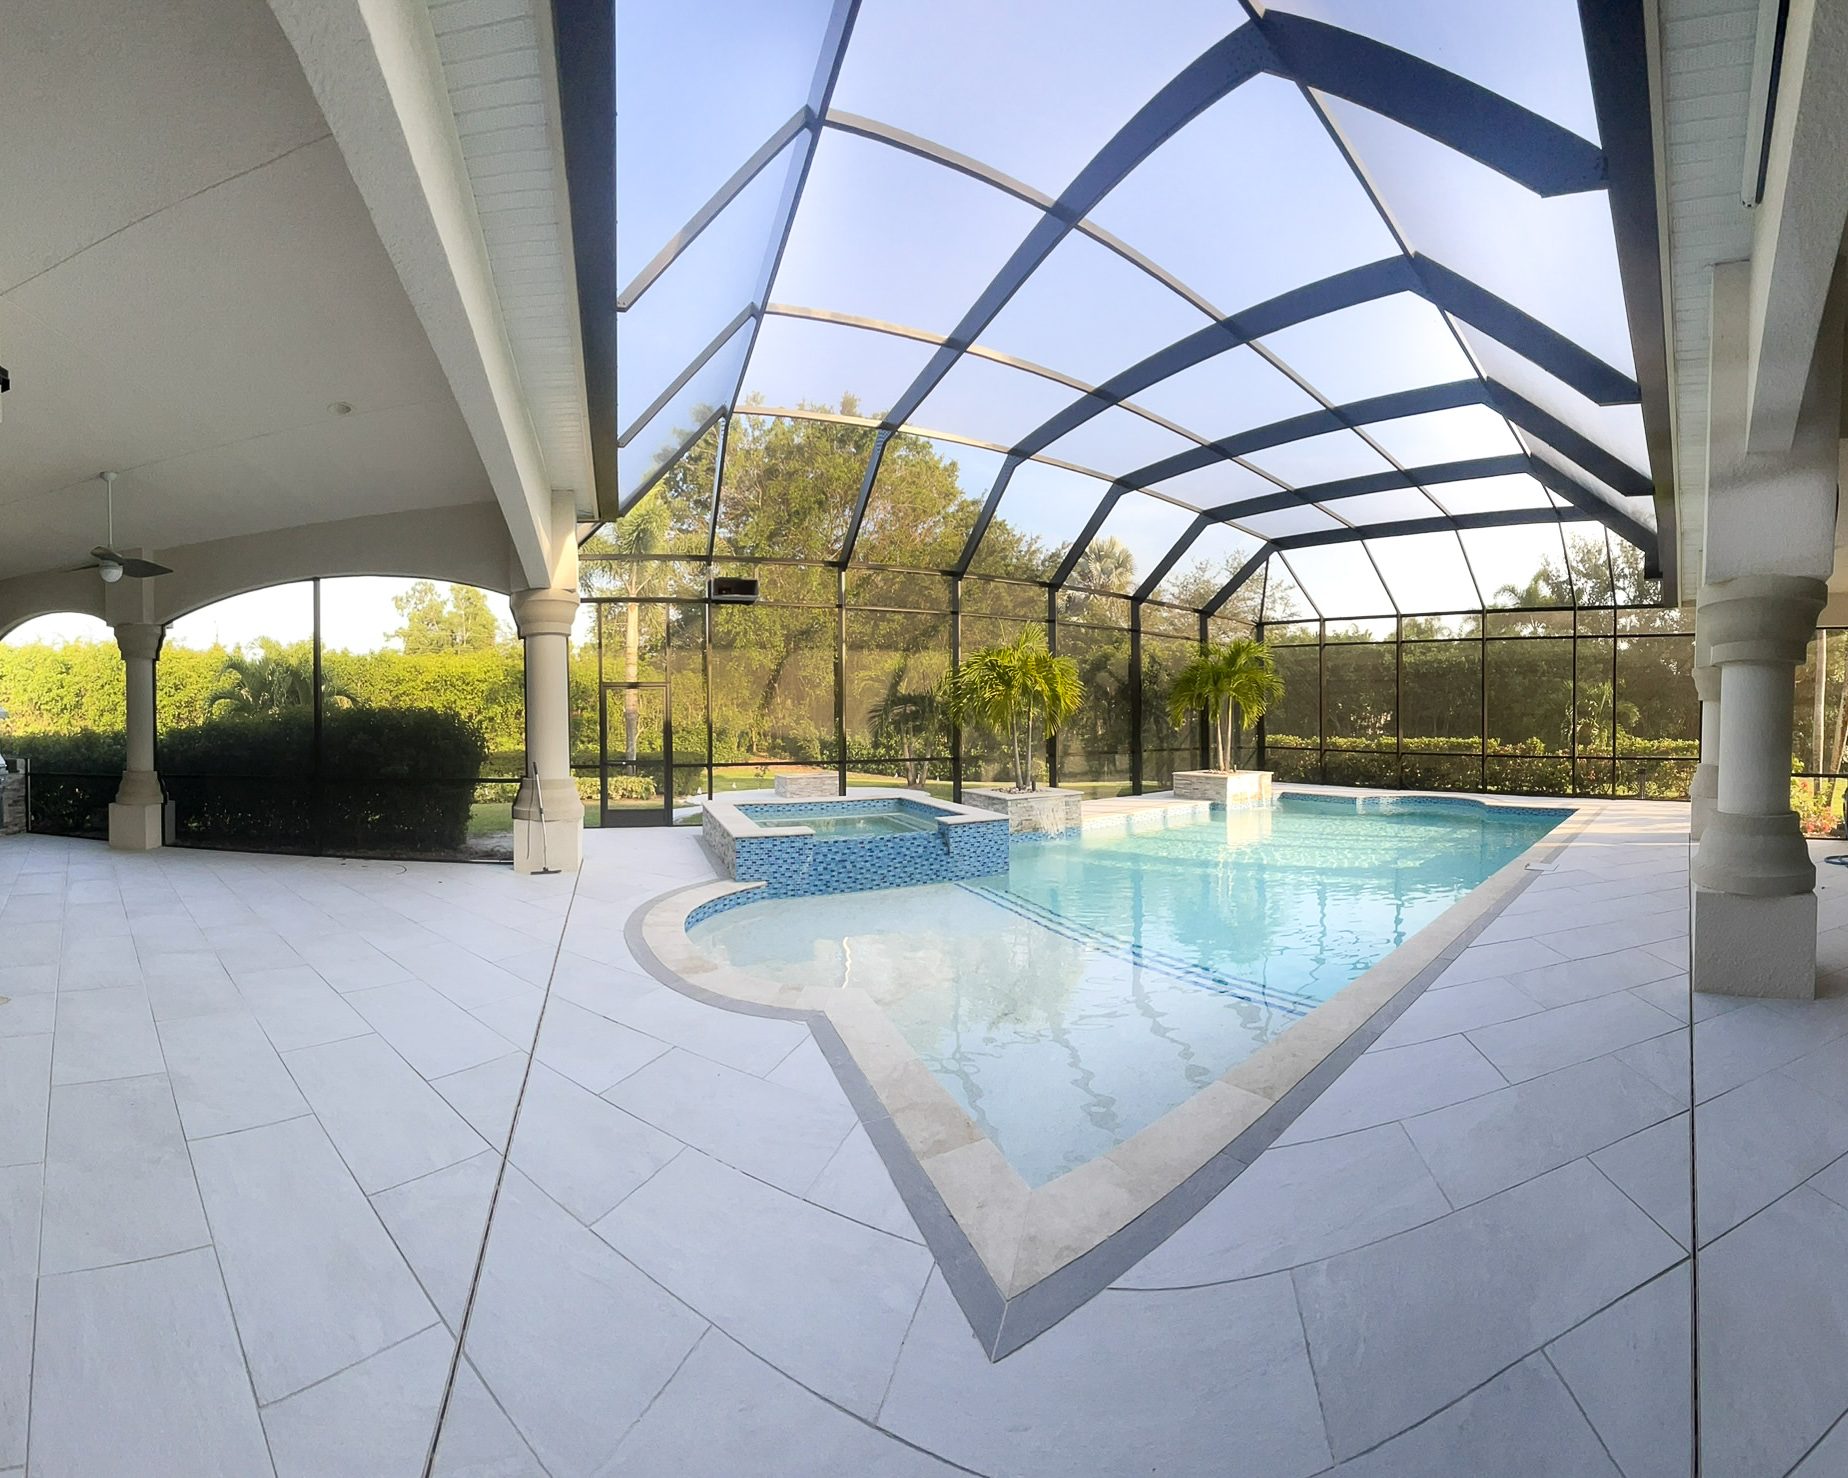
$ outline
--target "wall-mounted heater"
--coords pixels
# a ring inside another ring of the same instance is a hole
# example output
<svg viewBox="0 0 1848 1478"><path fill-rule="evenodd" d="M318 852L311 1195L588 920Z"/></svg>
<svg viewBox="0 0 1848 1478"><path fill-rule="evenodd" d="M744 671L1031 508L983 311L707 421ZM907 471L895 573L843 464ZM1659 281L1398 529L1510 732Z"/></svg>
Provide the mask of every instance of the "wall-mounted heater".
<svg viewBox="0 0 1848 1478"><path fill-rule="evenodd" d="M708 580L708 596L713 603L752 604L759 600L759 581L754 578L727 576L711 576Z"/></svg>

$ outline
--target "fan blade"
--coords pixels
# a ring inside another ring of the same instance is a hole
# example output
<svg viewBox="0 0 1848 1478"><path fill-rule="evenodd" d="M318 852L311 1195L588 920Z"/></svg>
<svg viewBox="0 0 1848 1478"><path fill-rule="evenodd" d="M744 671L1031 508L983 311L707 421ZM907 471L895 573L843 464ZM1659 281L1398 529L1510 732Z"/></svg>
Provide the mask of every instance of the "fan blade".
<svg viewBox="0 0 1848 1478"><path fill-rule="evenodd" d="M119 561L126 576L137 579L153 578L172 573L170 568L151 561L133 558L123 558Z"/></svg>
<svg viewBox="0 0 1848 1478"><path fill-rule="evenodd" d="M121 557L112 549L102 546L98 546L90 551L91 558L98 561L121 562Z"/></svg>
<svg viewBox="0 0 1848 1478"><path fill-rule="evenodd" d="M95 561L71 567L67 567L61 572L72 573L94 570L100 567L99 563Z"/></svg>

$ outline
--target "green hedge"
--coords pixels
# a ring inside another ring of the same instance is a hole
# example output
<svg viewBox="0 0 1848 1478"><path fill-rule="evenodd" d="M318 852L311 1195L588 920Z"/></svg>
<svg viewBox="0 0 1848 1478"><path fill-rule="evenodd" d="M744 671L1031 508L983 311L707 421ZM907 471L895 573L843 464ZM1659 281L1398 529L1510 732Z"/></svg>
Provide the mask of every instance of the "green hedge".
<svg viewBox="0 0 1848 1478"><path fill-rule="evenodd" d="M201 845L281 851L320 849L334 853L445 854L465 849L471 808L487 751L481 728L458 714L434 709L332 708L324 714L319 817L312 765L312 715L305 709L269 715L218 719L200 726L170 729L160 737L158 759L181 839ZM33 783L34 827L42 831L92 835L106 828L106 810L122 766L123 736L116 734L33 735L10 742L44 776ZM85 776L83 780L59 781L61 773Z"/></svg>
<svg viewBox="0 0 1848 1478"><path fill-rule="evenodd" d="M1390 754L1394 752L1474 756L1482 750L1481 740L1473 736L1406 737L1397 741L1390 735L1371 737L1330 736L1322 747L1331 752ZM1658 739L1622 734L1618 759L1698 759L1699 740L1674 738ZM1489 757L1543 758L1552 754L1538 738L1512 743L1490 740L1487 749ZM1319 747L1313 738L1272 732L1267 737L1267 744L1278 748L1313 749ZM1581 758L1609 758L1607 746L1599 752L1581 751Z"/></svg>
<svg viewBox="0 0 1848 1478"><path fill-rule="evenodd" d="M1396 752L1390 739L1331 738L1320 758L1313 742L1293 735L1270 735L1265 763L1280 779L1347 785L1561 795L1574 793L1574 767L1570 757L1546 754L1539 740L1491 745L1485 759L1478 756L1476 740L1453 737L1407 738ZM1684 800L1698 757L1697 740L1624 738L1625 750L1613 762L1608 755L1581 753L1576 764L1577 794Z"/></svg>

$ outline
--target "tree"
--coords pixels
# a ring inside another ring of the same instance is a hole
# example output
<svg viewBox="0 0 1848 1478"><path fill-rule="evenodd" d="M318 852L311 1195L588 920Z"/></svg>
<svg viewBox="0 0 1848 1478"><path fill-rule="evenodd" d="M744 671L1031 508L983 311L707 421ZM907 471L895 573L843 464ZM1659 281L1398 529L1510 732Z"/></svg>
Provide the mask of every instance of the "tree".
<svg viewBox="0 0 1848 1478"><path fill-rule="evenodd" d="M634 686L639 679L641 648L641 608L638 599L656 594L666 567L648 557L660 554L670 535L670 508L663 498L649 498L644 500L623 517L605 526L594 539L596 555L629 561L618 567L626 577L624 670L623 713L626 763L632 765L637 761L639 742L639 690ZM600 577L612 566L588 565Z"/></svg>
<svg viewBox="0 0 1848 1478"><path fill-rule="evenodd" d="M430 581L417 581L392 601L404 624L390 634L407 655L438 655L493 649L503 638L500 625L483 592L468 585L450 585L445 589Z"/></svg>
<svg viewBox="0 0 1848 1478"><path fill-rule="evenodd" d="M1076 561L1069 584L1082 589L1103 592L1130 593L1135 587L1136 563L1133 552L1120 540L1112 536L1092 540Z"/></svg>
<svg viewBox="0 0 1848 1478"><path fill-rule="evenodd" d="M1051 655L1040 627L1025 627L1012 642L978 650L947 678L945 689L946 704L957 718L985 723L1007 734L1017 791L1037 789L1037 779L1032 762L1038 733L1052 734L1078 711L1085 692L1075 664L1069 657Z"/></svg>
<svg viewBox="0 0 1848 1478"><path fill-rule="evenodd" d="M311 707L313 700L312 656L306 652L291 652L270 641L263 641L250 654L236 651L225 654L219 684L207 702L210 713L239 717L249 717ZM336 684L323 683L324 701L331 705L349 705L352 697Z"/></svg>
<svg viewBox="0 0 1848 1478"><path fill-rule="evenodd" d="M927 776L929 752L942 729L945 710L944 679L940 676L934 681L919 681L913 671L913 662L921 657L920 665L929 666L935 654L911 654L903 656L891 673L884 693L869 709L868 718L876 745L896 751L903 761L908 786L921 789Z"/></svg>
<svg viewBox="0 0 1848 1478"><path fill-rule="evenodd" d="M1169 714L1177 728L1183 726L1189 713L1204 709L1212 725L1216 754L1216 768L1224 772L1229 751L1233 770L1238 769L1238 734L1251 728L1283 695L1283 682L1267 644L1250 638L1236 638L1211 647L1185 666L1175 678L1169 694Z"/></svg>

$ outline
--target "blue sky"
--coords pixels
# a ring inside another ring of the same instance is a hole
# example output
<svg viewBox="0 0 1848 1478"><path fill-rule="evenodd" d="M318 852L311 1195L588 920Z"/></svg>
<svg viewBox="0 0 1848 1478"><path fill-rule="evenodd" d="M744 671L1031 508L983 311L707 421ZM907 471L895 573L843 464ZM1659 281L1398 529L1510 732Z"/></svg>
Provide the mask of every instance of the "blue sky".
<svg viewBox="0 0 1848 1478"><path fill-rule="evenodd" d="M1233 91L1169 138L1097 206L1089 219L1185 285L1193 302L1086 234L1070 233L980 335L980 347L1029 366L965 359L910 421L919 430L1007 446L1078 395L1031 369L1096 384L1222 314L1399 250L1393 233L1577 340L1623 372L1633 371L1607 204L1601 191L1547 200L1403 126L1338 99L1323 100L1360 169L1359 177L1296 85L1262 76ZM619 320L619 425L626 428L740 307L757 300L940 334L950 330L1039 218L1038 208L984 182L869 138L823 129L776 278L764 293L770 251L808 141L796 140ZM1226 0L1063 0L1001 5L989 0L863 0L832 106L913 133L1054 196L1149 96L1244 18ZM626 2L619 32L618 261L625 284L810 92L830 6L816 1ZM1425 301L1404 293L1281 331L1253 349L1235 349L1137 397L1139 406L1209 441L1314 406L1283 365L1335 404L1476 373L1451 324ZM1596 131L1574 0L1289 0L1280 7L1353 29L1457 71L1596 141ZM930 356L930 345L867 328L770 316L746 367L744 333L631 444L622 472L630 486L698 407L724 399L737 379L773 408L859 396L863 412L884 412ZM1460 331L1484 367L1575 428L1645 466L1637 408L1600 408L1481 333ZM1131 411L1109 411L1045 453L1113 478L1194 442ZM1404 465L1513 451L1518 445L1493 415L1457 412L1379 428L1378 441ZM1292 486L1358 474L1387 465L1356 436L1347 433L1252 455L1252 465ZM1158 506L1163 495L1198 508L1224 499L1197 477L1127 503L1113 525L1152 552L1163 527L1189 515ZM1053 543L1070 536L1075 522L1061 498L1011 495L1002 515ZM1439 512L1412 494L1376 500L1369 518Z"/></svg>

